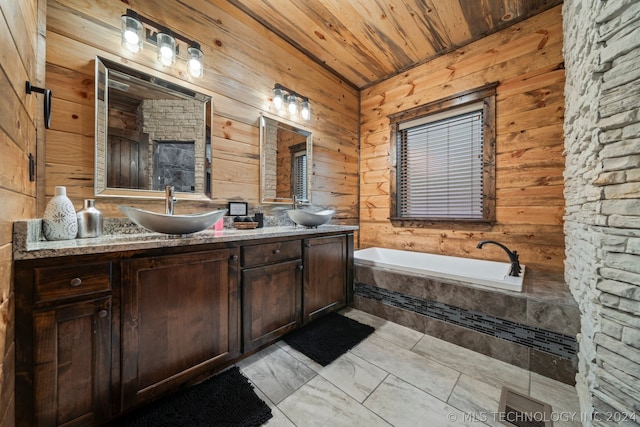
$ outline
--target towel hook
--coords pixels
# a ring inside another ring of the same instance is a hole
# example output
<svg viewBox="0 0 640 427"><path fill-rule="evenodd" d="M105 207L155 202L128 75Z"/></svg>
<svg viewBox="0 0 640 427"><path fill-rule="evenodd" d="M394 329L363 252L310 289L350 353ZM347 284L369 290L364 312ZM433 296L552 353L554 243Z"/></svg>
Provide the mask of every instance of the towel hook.
<svg viewBox="0 0 640 427"><path fill-rule="evenodd" d="M46 89L38 87L32 86L30 82L26 80L26 93L29 94L33 92L41 93L45 95L44 106L44 114L45 128L48 129L50 128L51 114L51 108L52 92L50 89Z"/></svg>

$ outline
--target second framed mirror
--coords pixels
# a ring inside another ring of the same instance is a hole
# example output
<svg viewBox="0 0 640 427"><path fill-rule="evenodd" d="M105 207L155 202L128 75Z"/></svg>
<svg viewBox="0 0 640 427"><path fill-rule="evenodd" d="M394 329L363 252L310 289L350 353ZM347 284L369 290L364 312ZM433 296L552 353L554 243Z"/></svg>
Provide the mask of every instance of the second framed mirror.
<svg viewBox="0 0 640 427"><path fill-rule="evenodd" d="M271 117L263 114L260 118L260 149L261 203L293 203L294 197L303 203L311 203L312 149L312 133L296 124L275 116Z"/></svg>

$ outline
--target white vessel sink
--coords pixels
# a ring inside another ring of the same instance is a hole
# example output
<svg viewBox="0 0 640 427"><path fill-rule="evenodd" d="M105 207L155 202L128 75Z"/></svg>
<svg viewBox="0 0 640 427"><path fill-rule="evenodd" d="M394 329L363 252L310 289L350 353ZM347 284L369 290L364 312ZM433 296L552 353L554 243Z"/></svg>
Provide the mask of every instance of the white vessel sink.
<svg viewBox="0 0 640 427"><path fill-rule="evenodd" d="M119 209L133 222L151 231L160 233L171 234L186 234L193 233L204 230L216 223L221 218L226 214L227 209L213 211L202 213L179 215L170 215L153 212L127 206L119 206Z"/></svg>
<svg viewBox="0 0 640 427"><path fill-rule="evenodd" d="M325 210L314 212L306 210L298 209L291 209L286 211L290 219L299 225L309 227L316 227L323 224L329 222L335 213L335 210Z"/></svg>

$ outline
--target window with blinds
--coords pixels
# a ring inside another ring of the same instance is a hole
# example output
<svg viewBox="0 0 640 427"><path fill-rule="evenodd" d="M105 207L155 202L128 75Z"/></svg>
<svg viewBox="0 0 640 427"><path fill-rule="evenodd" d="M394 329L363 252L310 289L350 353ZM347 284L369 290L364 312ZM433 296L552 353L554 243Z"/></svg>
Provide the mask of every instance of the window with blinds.
<svg viewBox="0 0 640 427"><path fill-rule="evenodd" d="M484 150L483 115L483 104L479 102L451 110L422 117L399 124L397 134L398 158L397 197L398 213L400 218L416 218L482 220L484 216L483 201L483 154Z"/></svg>
<svg viewBox="0 0 640 427"><path fill-rule="evenodd" d="M390 122L390 221L393 226L408 227L442 227L442 223L456 223L460 222L486 224L495 223L495 152L496 88L500 82L492 83L387 116Z"/></svg>

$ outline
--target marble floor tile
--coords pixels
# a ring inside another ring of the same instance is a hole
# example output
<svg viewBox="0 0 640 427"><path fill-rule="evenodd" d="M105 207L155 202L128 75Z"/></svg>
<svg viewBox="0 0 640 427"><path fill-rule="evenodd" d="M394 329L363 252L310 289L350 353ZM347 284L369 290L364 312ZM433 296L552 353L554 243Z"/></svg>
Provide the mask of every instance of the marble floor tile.
<svg viewBox="0 0 640 427"><path fill-rule="evenodd" d="M254 385L254 391L258 397L266 403L269 407L272 413L272 417L267 423L263 424L266 427L296 427L277 407L271 400Z"/></svg>
<svg viewBox="0 0 640 427"><path fill-rule="evenodd" d="M289 354L296 359L303 363L308 367L316 372L322 371L323 366L299 351L290 346L289 344L282 340L273 345L278 346Z"/></svg>
<svg viewBox="0 0 640 427"><path fill-rule="evenodd" d="M375 413L395 427L436 426L482 426L482 423L470 418L462 412L429 394L394 376L390 375L372 394L364 403L365 407Z"/></svg>
<svg viewBox="0 0 640 427"><path fill-rule="evenodd" d="M551 405L553 414L554 427L561 427L578 426L582 425L579 400L576 391L574 387L532 372L531 377L530 395L535 398Z"/></svg>
<svg viewBox="0 0 640 427"><path fill-rule="evenodd" d="M277 346L271 346L257 353L238 363L240 369L244 375L272 401L277 404L317 374L317 373L282 349Z"/></svg>
<svg viewBox="0 0 640 427"><path fill-rule="evenodd" d="M487 383L462 373L448 401L450 405L471 416L481 422L493 427L505 427L498 419L498 409L502 387ZM518 391L526 393L527 389Z"/></svg>
<svg viewBox="0 0 640 427"><path fill-rule="evenodd" d="M314 427L323 427L327 426L336 427L367 427L386 426L390 425L372 412L322 377L316 376L281 402L278 406L282 413L297 426Z"/></svg>
<svg viewBox="0 0 640 427"><path fill-rule="evenodd" d="M483 426L502 427L497 410L503 385L552 405L554 427L572 427L581 425L578 398L574 387L542 376L431 336L423 334L364 312L350 308L340 312L357 321L376 327L376 332L327 366L323 367L281 341L239 362L238 366L254 385L256 392L272 409L273 418L265 425L269 427L348 426L392 426L396 427L449 426Z"/></svg>
<svg viewBox="0 0 640 427"><path fill-rule="evenodd" d="M446 341L425 334L422 339L413 347L412 351L429 358L456 370L489 384L493 384L499 388L506 386L518 391L527 393L530 376L530 372L526 370Z"/></svg>
<svg viewBox="0 0 640 427"><path fill-rule="evenodd" d="M375 365L380 368L444 401L447 400L460 374L456 371L434 361L383 339L373 333L365 340L352 349L352 353Z"/></svg>
<svg viewBox="0 0 640 427"><path fill-rule="evenodd" d="M353 398L359 402L362 403L371 393L389 374L383 370L350 352L348 352L337 359L332 363L320 370L319 374Z"/></svg>
<svg viewBox="0 0 640 427"><path fill-rule="evenodd" d="M425 334L412 329L386 320L368 313L354 309L347 309L340 313L359 322L376 328L375 333L390 342L407 349L411 349Z"/></svg>

